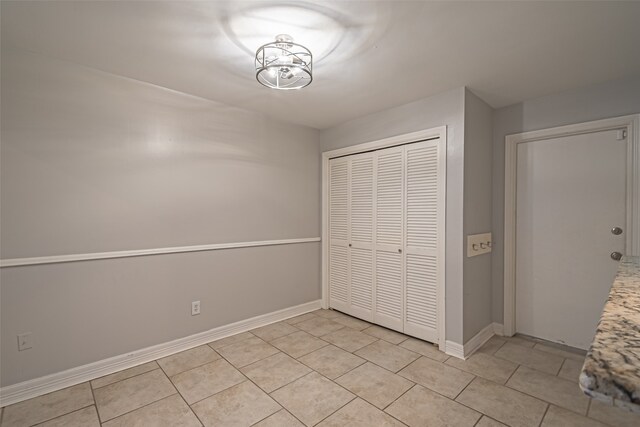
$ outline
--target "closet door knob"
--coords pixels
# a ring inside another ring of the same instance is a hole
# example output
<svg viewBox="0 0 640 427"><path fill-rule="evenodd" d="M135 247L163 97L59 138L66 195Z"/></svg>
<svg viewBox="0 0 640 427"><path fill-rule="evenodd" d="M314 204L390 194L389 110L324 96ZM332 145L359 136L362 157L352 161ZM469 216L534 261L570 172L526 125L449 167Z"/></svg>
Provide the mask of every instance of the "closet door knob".
<svg viewBox="0 0 640 427"><path fill-rule="evenodd" d="M347 245L350 247L352 247L352 244L350 243Z"/></svg>
<svg viewBox="0 0 640 427"><path fill-rule="evenodd" d="M402 253L402 249L398 249L398 253Z"/></svg>

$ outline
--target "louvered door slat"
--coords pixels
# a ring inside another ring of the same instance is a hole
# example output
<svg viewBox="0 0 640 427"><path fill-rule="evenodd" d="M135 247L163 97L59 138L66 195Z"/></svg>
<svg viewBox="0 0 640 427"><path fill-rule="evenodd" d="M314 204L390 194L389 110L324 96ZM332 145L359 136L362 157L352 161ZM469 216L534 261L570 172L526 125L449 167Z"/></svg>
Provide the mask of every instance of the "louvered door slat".
<svg viewBox="0 0 640 427"><path fill-rule="evenodd" d="M406 243L408 247L435 249L437 244L438 218L438 147L436 143L407 146L406 154L407 200L406 214L407 218L406 227Z"/></svg>
<svg viewBox="0 0 640 427"><path fill-rule="evenodd" d="M375 247L376 257L375 270L376 274L375 297L375 309L374 318L375 322L392 329L403 331L403 304L404 296L403 259L401 251L403 243L403 186L404 173L403 166L403 147L396 147L377 151L376 156L376 206Z"/></svg>
<svg viewBox="0 0 640 427"><path fill-rule="evenodd" d="M444 223L443 219L444 205L443 177L438 140L414 144L406 147L406 235L405 289L406 293L404 327L406 333L434 342L438 341L438 285L442 278L443 267L439 250L443 236Z"/></svg>
<svg viewBox="0 0 640 427"><path fill-rule="evenodd" d="M374 189L374 153L366 153L349 157L350 167L349 189L350 235L350 303L347 313L365 320L371 321L373 315L372 311L373 301L373 227L374 221L373 217Z"/></svg>
<svg viewBox="0 0 640 427"><path fill-rule="evenodd" d="M348 162L343 159L337 159L330 162L330 201L330 239L334 240L341 240L345 242L348 240Z"/></svg>
<svg viewBox="0 0 640 427"><path fill-rule="evenodd" d="M329 303L331 307L341 310L347 310L349 303L349 295L350 265L348 248L349 230L349 171L347 159L334 159L330 161L329 174L329 286Z"/></svg>
<svg viewBox="0 0 640 427"><path fill-rule="evenodd" d="M368 249L351 248L351 307L350 311L354 316L371 320L372 306L373 265L372 250Z"/></svg>
<svg viewBox="0 0 640 427"><path fill-rule="evenodd" d="M384 244L401 246L402 242L402 226L403 222L402 213L402 206L403 198L402 189L403 185L402 150L394 148L392 149L382 150L377 153L377 162L376 191L377 196L376 207L376 244Z"/></svg>
<svg viewBox="0 0 640 427"><path fill-rule="evenodd" d="M348 259L347 248L343 246L332 245L330 249L330 303L332 307L339 308L346 308L348 301Z"/></svg>
<svg viewBox="0 0 640 427"><path fill-rule="evenodd" d="M402 330L402 298L403 294L402 273L402 260L401 254L392 252L379 251L376 251L376 309L375 318L376 322L396 330Z"/></svg>
<svg viewBox="0 0 640 427"><path fill-rule="evenodd" d="M351 176L350 181L351 207L351 242L361 242L371 244L372 240L373 226L373 189L374 185L373 164L373 155L367 155L365 156L356 156L351 161Z"/></svg>
<svg viewBox="0 0 640 427"><path fill-rule="evenodd" d="M411 254L408 253L406 267L406 288L407 308L406 319L408 323L423 326L432 329L437 328L437 283L436 258L432 256Z"/></svg>

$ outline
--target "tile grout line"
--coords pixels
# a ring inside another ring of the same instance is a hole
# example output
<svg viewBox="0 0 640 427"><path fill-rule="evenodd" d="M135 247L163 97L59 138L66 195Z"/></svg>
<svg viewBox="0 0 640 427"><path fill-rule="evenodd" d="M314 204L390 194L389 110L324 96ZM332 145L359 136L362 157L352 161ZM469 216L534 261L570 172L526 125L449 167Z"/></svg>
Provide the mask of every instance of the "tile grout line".
<svg viewBox="0 0 640 427"><path fill-rule="evenodd" d="M512 389L511 387L507 385L510 380L515 374L522 365L518 363L516 369L514 369L512 373L511 373L507 379L504 384L504 386L509 388Z"/></svg>
<svg viewBox="0 0 640 427"><path fill-rule="evenodd" d="M559 375L568 359L567 358L563 358L563 362L562 362L558 371L556 375L557 376L559 377Z"/></svg>
<svg viewBox="0 0 640 427"><path fill-rule="evenodd" d="M587 409L587 413L586 417L591 420L595 420L596 421L612 427L617 427L612 425L607 422L602 421L590 416L589 414L591 409L591 406L594 400L595 399L591 398L590 397L589 402ZM616 408L613 406L612 406L612 407Z"/></svg>
<svg viewBox="0 0 640 427"><path fill-rule="evenodd" d="M404 392L390 403L384 407L381 411L386 414L406 425L407 424L403 422L397 418L393 415L387 412L387 409L391 406L406 394L411 390L415 388L418 384L414 382L414 385Z"/></svg>
<svg viewBox="0 0 640 427"><path fill-rule="evenodd" d="M348 400L345 404L342 405L330 414L325 417L316 423L315 422L314 426L319 424L344 407L359 397L357 394L353 393L349 390L339 384L335 382L318 372L312 369L312 372L304 376L307 376L312 373L316 373L333 384L341 388L354 396L353 398ZM300 420L304 426L306 424Z"/></svg>
<svg viewBox="0 0 640 427"><path fill-rule="evenodd" d="M256 383L255 382L253 383L265 393L270 396L272 392L273 393L306 376L316 371L305 365L301 362L299 362L295 359L283 352L281 352L281 353L286 355L295 361L299 363L305 367L311 370L311 372L308 372L300 376L293 379L285 384L284 384L269 392L264 389ZM253 382L247 375L241 372L244 375L251 381Z"/></svg>
<svg viewBox="0 0 640 427"><path fill-rule="evenodd" d="M278 412L282 409L286 409L281 404L267 393L240 370L242 368L238 368L234 365L222 355L220 356L245 378L246 380L226 388L204 398L198 401L193 403L192 405L188 405L189 407L196 416L199 419L203 426L205 425L192 407L194 405L205 400L210 398L231 388L243 383L247 381L250 382L269 397L272 401L276 403L281 408L277 411L276 411L264 418L265 419ZM265 358L259 360L267 359ZM259 422L263 420L259 420ZM271 356L266 356L269 357ZM260 360L256 361L257 362ZM250 365L245 365L248 366Z"/></svg>
<svg viewBox="0 0 640 427"><path fill-rule="evenodd" d="M156 370L162 370L160 366L158 365L157 367L148 371L133 375L113 382L99 387L93 388L90 383L95 380L88 381L93 392L96 390L102 389L121 382L125 381L129 379L135 378L148 373L152 372ZM115 375L119 372L123 372L124 371L119 371L114 373ZM109 374L112 375L114 374Z"/></svg>
<svg viewBox="0 0 640 427"><path fill-rule="evenodd" d="M173 396L178 395L180 395L179 394L176 390L176 392L169 395L161 398L152 402L147 403L137 408L128 411L121 414L117 416L104 421L103 423L101 419L100 420L102 425L132 413L136 411L144 408L156 403Z"/></svg>
<svg viewBox="0 0 640 427"><path fill-rule="evenodd" d="M325 417L316 423L312 424L315 426L321 423L328 418L340 410L359 397L357 394L353 393L349 390L337 383L336 383L323 375L315 371L314 372L316 373L333 384L341 388L346 391L354 397L350 399L345 403L341 405L335 410Z"/></svg>
<svg viewBox="0 0 640 427"><path fill-rule="evenodd" d="M193 414L196 419L200 422L201 426L203 426L205 425L203 421L193 409L186 401L184 397L178 390L178 395L182 401L187 407L188 408L190 413Z"/></svg>
<svg viewBox="0 0 640 427"><path fill-rule="evenodd" d="M249 425L251 426L248 427L252 427L258 424L283 410L285 410L283 406L282 409L279 410L262 418L256 422Z"/></svg>
<svg viewBox="0 0 640 427"><path fill-rule="evenodd" d="M63 417L74 413L85 409L95 405L95 403L76 409L75 409L69 412L38 422L35 424L30 424L30 426L36 427L41 425ZM2 426L2 422L4 422L4 421L1 417L0 420L0 426ZM97 409L96 407L96 411L97 413ZM4 417L4 413L2 416Z"/></svg>
<svg viewBox="0 0 640 427"><path fill-rule="evenodd" d="M538 427L540 427L544 421L545 418L548 412L551 405L550 403L547 403L547 405L545 409L544 413L538 424Z"/></svg>
<svg viewBox="0 0 640 427"><path fill-rule="evenodd" d="M440 396L445 398L466 408L478 413L481 414L481 419L483 415L484 416L491 418L491 417L481 411L469 406L466 404L462 402L452 399L447 396L444 395L439 392L432 389L428 387L418 384L422 387L426 388L426 389L439 395ZM474 376L474 377L465 388L465 389L473 382L480 377L476 376ZM456 398L461 394L463 393L461 391Z"/></svg>
<svg viewBox="0 0 640 427"><path fill-rule="evenodd" d="M329 378L314 369L299 361L299 363L300 363L309 368L312 372L309 373L300 377L293 381L283 386L276 390L272 391L272 393L274 393L278 390L285 387L290 384L313 373L315 373L319 375L333 384L341 388L354 396L354 397L331 413L314 425L316 425L322 422L343 408L354 400L358 398L360 398L364 401L370 404L372 403L370 402L369 402L355 393L352 392L345 387L336 382L336 381ZM351 369L339 377L336 378L336 379L356 369L361 366L367 362L363 362L363 363ZM333 345L338 348L341 348L333 344L329 343L329 345ZM378 409L375 405L371 405L375 407ZM288 409L287 408L283 406L284 409ZM352 352L348 352L348 353L353 354ZM321 349L316 349L318 350L313 350L316 351ZM312 351L311 353L307 353L309 354L313 353ZM347 350L341 349L345 351ZM304 356L299 356L302 357ZM293 359L296 360L298 359ZM301 423L304 424L306 423Z"/></svg>
<svg viewBox="0 0 640 427"><path fill-rule="evenodd" d="M290 326L297 330L292 332L286 333L285 334L271 339L272 340L267 340L261 337L254 333L251 333L266 342L269 343L272 341L276 340L283 337L287 336L302 330L293 325L286 323ZM278 323L284 323L284 321L279 321L281 322L276 322L262 327L260 328L252 329L255 330L272 326Z"/></svg>
<svg viewBox="0 0 640 427"><path fill-rule="evenodd" d="M244 382L249 381L253 383L242 371L228 360L228 359L221 355L221 358L227 362L231 367L242 375L246 379L237 383L225 388L196 401L189 405L190 407L209 398L229 389ZM271 356L266 357L256 361L257 362ZM262 389L258 385L258 388ZM272 356L276 354L270 355ZM248 366L250 365L245 365ZM174 386L175 388L175 383Z"/></svg>
<svg viewBox="0 0 640 427"><path fill-rule="evenodd" d="M194 413L199 420L201 419L195 413L189 404L186 400L185 396L182 394L176 385L171 378L172 377L168 377L169 379L169 380L174 387L176 389L177 393L187 405L192 412L194 412ZM222 357L221 355L221 359L225 359ZM189 371L185 371L183 372L187 372ZM219 358L218 360L220 360ZM203 364L202 366L204 366ZM166 373L165 374L166 376Z"/></svg>
<svg viewBox="0 0 640 427"><path fill-rule="evenodd" d="M330 379L312 367L306 364L298 359L293 359L307 367L313 371L318 373L318 374L322 375L328 379L333 382L339 378L365 364L365 363L369 361L345 350L332 344L328 344L335 347L359 358L363 360L363 362L353 368L350 369L344 373L340 375L334 379ZM304 355L299 357L301 358L311 354L322 349L326 348L328 346L325 346Z"/></svg>
<svg viewBox="0 0 640 427"><path fill-rule="evenodd" d="M246 332L241 332L227 337L216 340L210 342L205 344L206 345L213 349L214 351L218 352L218 350L238 343L244 341L253 337L258 337L250 332L251 331L244 331ZM250 337L245 338L233 343L227 344L222 346L217 349L210 345L218 341L219 341L239 335L244 333L248 333L252 336Z"/></svg>
<svg viewBox="0 0 640 427"><path fill-rule="evenodd" d="M509 389L520 393L544 403L551 405L557 406L570 412L583 416L588 416L575 411L574 409L570 409L560 405L558 405L545 399L532 395L527 392L517 389L505 383L503 386ZM508 382L513 376L519 368L523 366L526 368L531 369L539 373L545 374L563 381L572 382L563 378L552 375L546 372L540 371L533 368L530 368L524 365L519 364L507 381ZM587 407L587 414L589 409L591 399L590 398ZM491 380L487 380L499 385L501 384L495 382Z"/></svg>
<svg viewBox="0 0 640 427"><path fill-rule="evenodd" d="M254 363L261 361L272 356L273 356L279 352L284 352L277 347L261 339L264 343L277 350L277 352L260 358L245 365L241 366L237 366L234 364L220 353L221 357L227 361L232 366L237 370L239 371L239 370L251 365Z"/></svg>
<svg viewBox="0 0 640 427"><path fill-rule="evenodd" d="M321 338L308 333L308 332L300 330L303 332L312 337L321 341L325 343L326 344L321 347L320 347L302 355L295 357L284 350L280 348L275 345L272 345L280 351L286 354L295 360L297 360L300 358L312 353L325 347L332 344L326 341L321 339Z"/></svg>
<svg viewBox="0 0 640 427"><path fill-rule="evenodd" d="M158 370L160 371L169 382L174 389L174 393L171 394L147 403L131 410L114 417L107 420L102 421L102 418L97 408L98 407L97 402L95 403L96 407L96 411L98 414L99 420L101 425L111 421L138 410L151 405L165 399L180 393L179 392L173 383L170 379L162 369L155 369L144 373L145 374ZM95 394L94 396L94 402L95 400Z"/></svg>
<svg viewBox="0 0 640 427"><path fill-rule="evenodd" d="M160 368L163 372L170 380L173 385L173 381L171 381L171 378L189 371L200 368L206 365L213 363L222 358L222 356L214 350L212 348L212 350L220 357L216 359L187 369L176 373L170 376L166 370L165 370L159 362L158 364ZM181 353L176 353L179 354Z"/></svg>
<svg viewBox="0 0 640 427"><path fill-rule="evenodd" d="M384 410L398 399L405 394L414 387L417 383L414 382L406 378L399 376L401 378L411 383L411 385L408 389L403 392L396 398L390 403L385 406L384 408L380 408L375 404L364 397L359 395L343 386L337 382L338 379L346 375L356 369L364 365L363 363L357 367L347 372L341 376L332 381L336 383L336 384L346 389L350 392L357 396L357 397L370 404L376 408L384 412ZM398 375L389 370L386 371L394 375ZM387 370L381 367L379 368ZM377 366L379 365L374 365Z"/></svg>
<svg viewBox="0 0 640 427"><path fill-rule="evenodd" d="M357 395L352 393L353 394L353 398L349 399L346 403L342 405L338 408L326 416L316 423L313 424L313 426L316 426L322 423L322 422L330 417L345 407L353 401L359 398ZM305 423L302 424L306 425Z"/></svg>
<svg viewBox="0 0 640 427"><path fill-rule="evenodd" d="M91 381L89 381L88 384L91 391L94 404L96 408L96 412L100 426L102 426L102 420L100 414L100 413L98 410L98 406L95 394L95 392L91 384Z"/></svg>
<svg viewBox="0 0 640 427"><path fill-rule="evenodd" d="M456 401L456 400L467 388L478 376L473 374L470 374L474 376L473 377L463 388L455 397L450 400Z"/></svg>

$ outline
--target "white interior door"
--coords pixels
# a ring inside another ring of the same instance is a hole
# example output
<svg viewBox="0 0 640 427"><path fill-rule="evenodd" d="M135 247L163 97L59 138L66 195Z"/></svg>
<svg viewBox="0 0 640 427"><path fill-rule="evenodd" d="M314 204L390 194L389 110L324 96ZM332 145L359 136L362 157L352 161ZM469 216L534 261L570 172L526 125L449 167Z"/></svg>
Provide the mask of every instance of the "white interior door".
<svg viewBox="0 0 640 427"><path fill-rule="evenodd" d="M432 140L405 146L406 165L405 260L406 271L404 331L408 334L433 342L438 342L438 298L439 286L444 276L443 254L444 242L444 170L439 153L440 145L438 140Z"/></svg>
<svg viewBox="0 0 640 427"><path fill-rule="evenodd" d="M350 254L348 249L349 237L349 163L347 158L339 158L330 160L329 173L329 274L330 287L329 294L330 306L342 311L347 311L350 303L349 285L350 277Z"/></svg>
<svg viewBox="0 0 640 427"><path fill-rule="evenodd" d="M617 268L617 263L609 255L614 252L624 253L626 234L626 171L627 139L618 139L619 131L610 130L518 144L517 152L516 246L516 331L525 334L583 349L587 349L590 344ZM616 235L611 232L613 227L623 228L622 234Z"/></svg>
<svg viewBox="0 0 640 427"><path fill-rule="evenodd" d="M383 149L376 153L377 158L376 177L376 220L375 251L376 261L375 274L376 278L375 287L375 301L374 322L392 329L403 331L404 301L404 257L402 251L404 244L403 238L404 194L404 146Z"/></svg>

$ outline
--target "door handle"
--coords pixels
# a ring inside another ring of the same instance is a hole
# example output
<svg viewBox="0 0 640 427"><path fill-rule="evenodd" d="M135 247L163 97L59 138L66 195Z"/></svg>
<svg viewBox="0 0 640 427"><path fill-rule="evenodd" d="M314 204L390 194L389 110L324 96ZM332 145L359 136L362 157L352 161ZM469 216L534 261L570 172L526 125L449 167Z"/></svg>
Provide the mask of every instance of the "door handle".
<svg viewBox="0 0 640 427"><path fill-rule="evenodd" d="M622 254L619 252L615 251L611 253L610 256L613 260L618 261L622 258Z"/></svg>
<svg viewBox="0 0 640 427"><path fill-rule="evenodd" d="M611 229L611 233L614 235L619 235L623 233L623 230L619 227L614 227Z"/></svg>
<svg viewBox="0 0 640 427"><path fill-rule="evenodd" d="M398 253L402 253L402 249L398 249Z"/></svg>

